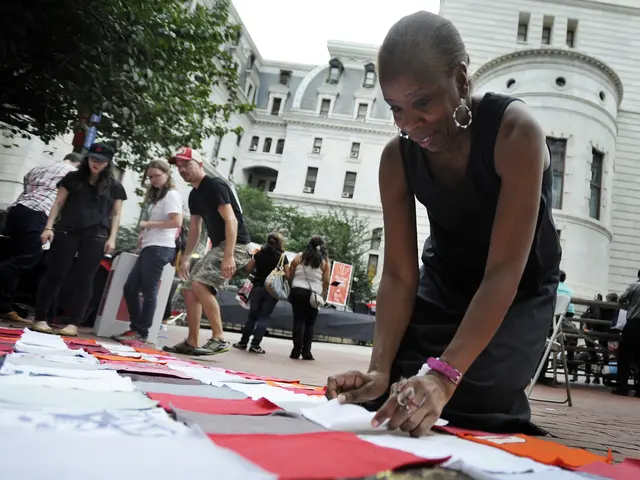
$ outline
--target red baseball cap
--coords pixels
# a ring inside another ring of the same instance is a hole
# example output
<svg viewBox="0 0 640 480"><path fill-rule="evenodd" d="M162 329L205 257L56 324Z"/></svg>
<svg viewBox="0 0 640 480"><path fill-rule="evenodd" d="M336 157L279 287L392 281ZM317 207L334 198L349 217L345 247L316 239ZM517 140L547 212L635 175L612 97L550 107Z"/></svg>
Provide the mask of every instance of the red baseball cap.
<svg viewBox="0 0 640 480"><path fill-rule="evenodd" d="M189 147L180 147L176 152L169 160L169 164L175 164L179 161L188 161L193 160L197 162L201 165L203 165L203 161L201 156L199 152Z"/></svg>

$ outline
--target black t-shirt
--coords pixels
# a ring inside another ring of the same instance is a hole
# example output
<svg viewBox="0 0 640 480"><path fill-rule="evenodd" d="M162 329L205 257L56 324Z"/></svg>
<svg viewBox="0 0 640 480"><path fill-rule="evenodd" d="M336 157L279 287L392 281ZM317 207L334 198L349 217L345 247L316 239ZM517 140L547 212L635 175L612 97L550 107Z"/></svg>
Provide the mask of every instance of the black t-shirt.
<svg viewBox="0 0 640 480"><path fill-rule="evenodd" d="M273 270L277 265L283 252L270 248L263 248L255 253L253 257L255 261L253 286L257 287L262 287L266 278ZM289 262L285 254L283 265L287 265Z"/></svg>
<svg viewBox="0 0 640 480"><path fill-rule="evenodd" d="M111 228L111 214L115 200L126 200L128 195L120 182L114 179L110 179L110 184L103 194L99 194L97 187L82 179L78 170L69 173L58 182L58 187L63 187L70 191L55 228L72 231L76 231L94 227L104 228L108 232Z"/></svg>
<svg viewBox="0 0 640 480"><path fill-rule="evenodd" d="M243 245L250 243L249 233L244 221L240 205L235 194L227 183L221 178L205 176L197 188L194 188L189 195L189 209L191 214L201 216L207 228L208 236L212 243L212 247L216 247L225 240L226 233L225 228L225 222L218 212L219 206L230 204L232 208L238 223L236 244Z"/></svg>

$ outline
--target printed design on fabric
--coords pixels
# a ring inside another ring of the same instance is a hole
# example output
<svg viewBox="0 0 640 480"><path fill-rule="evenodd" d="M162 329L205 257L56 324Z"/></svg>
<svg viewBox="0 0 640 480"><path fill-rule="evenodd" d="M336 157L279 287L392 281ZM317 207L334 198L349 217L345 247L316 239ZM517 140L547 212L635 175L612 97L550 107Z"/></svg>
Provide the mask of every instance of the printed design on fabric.
<svg viewBox="0 0 640 480"><path fill-rule="evenodd" d="M190 431L186 426L174 421L163 411L156 412L152 411L117 412L99 411L75 413L65 412L40 411L36 410L28 411L4 408L0 412L0 428L15 427L23 427L38 430L65 431L103 435L122 435L144 437L165 437L182 435Z"/></svg>

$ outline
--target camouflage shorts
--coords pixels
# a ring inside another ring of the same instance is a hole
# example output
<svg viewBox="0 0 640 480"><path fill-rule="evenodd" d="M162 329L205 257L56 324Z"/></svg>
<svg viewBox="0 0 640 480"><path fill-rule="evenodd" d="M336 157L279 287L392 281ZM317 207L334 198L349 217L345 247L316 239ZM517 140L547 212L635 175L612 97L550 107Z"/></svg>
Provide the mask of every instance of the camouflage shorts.
<svg viewBox="0 0 640 480"><path fill-rule="evenodd" d="M225 247L225 243L223 241L221 244L212 249L201 259L193 266L189 277L182 287L184 289L189 289L193 282L198 282L213 288L217 292L229 280L223 277L221 270L221 263L223 259ZM251 258L248 245L236 245L234 252L234 257L236 265L236 270L235 275L238 275L246 266Z"/></svg>

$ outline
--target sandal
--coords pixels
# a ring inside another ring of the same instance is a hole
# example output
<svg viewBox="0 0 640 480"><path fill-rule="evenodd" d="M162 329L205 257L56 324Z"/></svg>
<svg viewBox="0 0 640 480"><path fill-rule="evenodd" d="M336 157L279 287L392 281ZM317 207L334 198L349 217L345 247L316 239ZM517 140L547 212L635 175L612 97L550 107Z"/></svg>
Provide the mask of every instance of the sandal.
<svg viewBox="0 0 640 480"><path fill-rule="evenodd" d="M251 345L253 346L250 346L248 351L252 353L261 354L266 354L266 351L262 349L259 345L257 346Z"/></svg>

